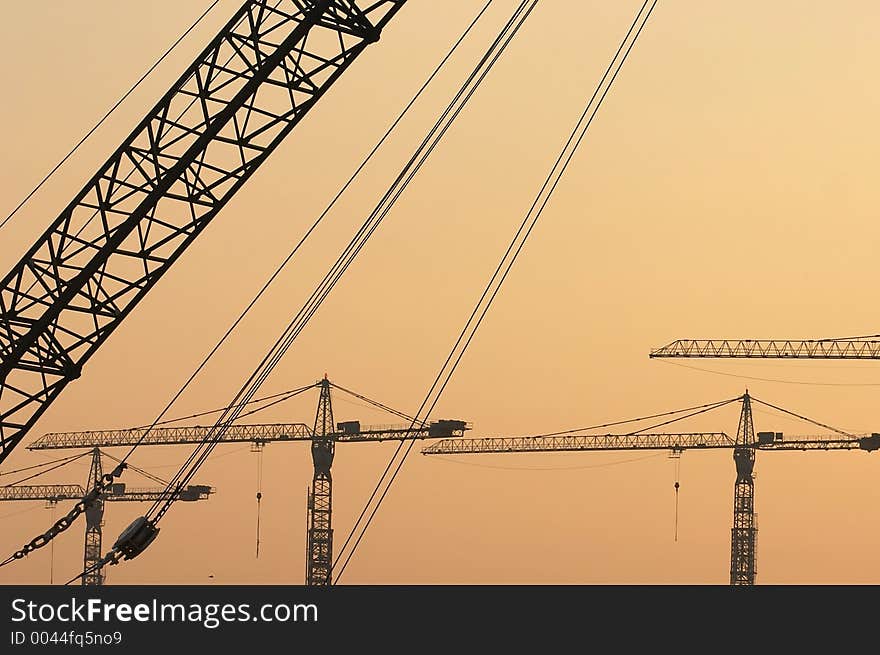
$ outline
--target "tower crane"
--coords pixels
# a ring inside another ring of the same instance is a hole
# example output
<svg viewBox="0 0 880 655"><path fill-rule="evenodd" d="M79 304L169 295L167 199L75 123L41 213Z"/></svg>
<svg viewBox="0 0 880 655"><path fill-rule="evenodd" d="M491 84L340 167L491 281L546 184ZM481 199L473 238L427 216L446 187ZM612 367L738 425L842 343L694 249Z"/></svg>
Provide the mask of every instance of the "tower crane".
<svg viewBox="0 0 880 655"><path fill-rule="evenodd" d="M757 518L755 513L753 472L756 450L790 451L845 450L861 450L869 452L880 449L880 433L856 437L842 435L786 438L782 432L755 432L751 404L753 399L747 391L741 398L742 406L736 436L732 437L723 432L701 433L640 433L618 434L514 437L444 440L433 443L422 450L423 455L597 451L669 450L676 456L686 450L717 449L732 449L736 470L731 537L730 585L754 585L756 578L756 556Z"/></svg>
<svg viewBox="0 0 880 655"><path fill-rule="evenodd" d="M337 80L370 44L377 42L383 30L407 0L244 0L233 16L10 271L0 281L0 460L1 464L69 383L80 377L84 365L216 215Z"/></svg>
<svg viewBox="0 0 880 655"><path fill-rule="evenodd" d="M332 583L331 575L333 546L332 511L332 469L336 443L384 442L434 438L459 438L472 427L466 421L443 419L416 426L361 426L360 421L345 421L334 424L330 381L326 376L313 386L321 389L313 428L303 423L230 425L219 442L251 443L257 451L272 442L310 442L314 474L307 498L307 525L306 584L310 586L326 586ZM54 433L47 433L27 447L32 450L141 445L173 445L201 443L212 428L203 426L186 427L157 427L149 430L141 429Z"/></svg>
<svg viewBox="0 0 880 655"><path fill-rule="evenodd" d="M873 336L838 339L806 340L676 340L667 345L650 352L649 358L753 358L776 359L880 359L880 340Z"/></svg>
<svg viewBox="0 0 880 655"><path fill-rule="evenodd" d="M104 575L100 569L95 570L94 564L101 559L104 502L152 502L166 498L169 492L163 487L155 488L128 488L125 483L112 483L107 492L101 495L85 511L86 518L83 561L85 574L81 577L83 586L99 586L103 585ZM96 447L92 449L90 469L87 487L77 484L23 485L0 486L0 501L25 501L42 500L53 505L68 500L81 500L103 474L102 452ZM208 500L210 495L215 491L212 487L204 485L190 485L179 492L179 500L190 502Z"/></svg>

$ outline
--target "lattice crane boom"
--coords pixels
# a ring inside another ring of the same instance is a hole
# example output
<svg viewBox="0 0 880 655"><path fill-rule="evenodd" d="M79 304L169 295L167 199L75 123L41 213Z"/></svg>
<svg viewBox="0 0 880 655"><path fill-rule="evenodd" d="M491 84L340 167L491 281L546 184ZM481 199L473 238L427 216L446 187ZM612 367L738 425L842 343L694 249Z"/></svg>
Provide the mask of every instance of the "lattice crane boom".
<svg viewBox="0 0 880 655"><path fill-rule="evenodd" d="M735 449L737 445L735 438L722 432L712 433L647 433L625 434L508 437L473 439L443 439L428 446L421 451L424 455L454 454L605 451L648 450L661 450L682 451L692 449ZM760 450L791 451L818 450L860 450L871 451L880 449L880 434L876 433L855 438L850 438L837 435L824 436L784 437L783 433L758 432L756 441L749 446Z"/></svg>
<svg viewBox="0 0 880 655"><path fill-rule="evenodd" d="M139 443L143 445L175 445L201 443L213 428L206 426L186 427L157 427L149 431L145 428L54 433L47 433L27 447L32 450L96 447L129 446ZM338 422L336 431L329 433L326 438L340 442L375 442L460 436L470 427L467 422L455 420L438 420L420 428L400 425L362 426L356 421ZM281 423L277 424L251 424L233 425L224 433L219 442L255 443L262 444L275 442L312 441L314 437L312 426L301 423Z"/></svg>
<svg viewBox="0 0 880 655"><path fill-rule="evenodd" d="M0 283L0 459L1 463L69 383L79 377L84 365L206 226L368 45L378 40L382 30L407 0L246 0L224 27Z"/></svg>
<svg viewBox="0 0 880 655"><path fill-rule="evenodd" d="M79 501L88 491L81 485L50 484L52 485L16 485L5 487L0 487L0 502L11 501L27 501L40 500L48 502L61 502L71 500ZM153 502L159 500L163 500L168 497L168 492L163 488L128 488L122 483L118 483L111 486L111 491L103 497L103 501L116 502ZM179 500L186 502L205 500L215 491L212 487L204 485L190 485L180 491Z"/></svg>
<svg viewBox="0 0 880 655"><path fill-rule="evenodd" d="M18 501L41 500L48 502L59 502L67 500L79 500L85 495L86 491L82 485L75 484L69 485L54 484L52 485L17 485L0 487L0 501Z"/></svg>
<svg viewBox="0 0 880 655"><path fill-rule="evenodd" d="M678 340L650 352L649 358L754 358L777 359L870 359L880 359L880 340L873 338L856 338L850 339L800 340L692 340L686 339Z"/></svg>

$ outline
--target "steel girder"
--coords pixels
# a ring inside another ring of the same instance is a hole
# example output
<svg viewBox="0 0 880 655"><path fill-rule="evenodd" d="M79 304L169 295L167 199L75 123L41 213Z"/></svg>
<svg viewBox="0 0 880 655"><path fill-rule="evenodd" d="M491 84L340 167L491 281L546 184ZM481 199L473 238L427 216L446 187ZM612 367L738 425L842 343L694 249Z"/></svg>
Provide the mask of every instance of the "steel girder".
<svg viewBox="0 0 880 655"><path fill-rule="evenodd" d="M364 49L379 38L381 30L407 0L248 0L0 283L0 461L4 460L65 387L81 375L82 367L197 236Z"/></svg>

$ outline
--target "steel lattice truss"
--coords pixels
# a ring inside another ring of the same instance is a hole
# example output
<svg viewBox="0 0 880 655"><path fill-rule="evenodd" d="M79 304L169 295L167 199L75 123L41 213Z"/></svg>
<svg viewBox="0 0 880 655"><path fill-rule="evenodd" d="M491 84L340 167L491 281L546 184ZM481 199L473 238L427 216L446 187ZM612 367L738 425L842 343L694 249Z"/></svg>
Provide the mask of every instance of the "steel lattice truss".
<svg viewBox="0 0 880 655"><path fill-rule="evenodd" d="M161 427L150 430L143 428L55 433L47 433L27 447L33 450L141 445L172 445L200 443L211 433L212 427L204 426L185 427ZM462 421L445 421L431 424L423 428L414 429L404 426L365 426L356 432L330 432L328 439L339 442L364 442L394 440L412 440L439 437L461 436L470 425ZM285 424L251 424L233 425L226 430L219 442L245 442L260 443L313 440L313 431L310 426L300 423Z"/></svg>
<svg viewBox="0 0 880 655"><path fill-rule="evenodd" d="M311 488L308 493L307 506L307 560L306 586L331 586L333 542L332 517L332 479L331 470L335 452L335 443L329 435L333 433L334 425L330 385L329 380L325 378L321 383L321 391L313 431L311 450L314 469L314 474Z"/></svg>
<svg viewBox="0 0 880 655"><path fill-rule="evenodd" d="M653 449L664 450L690 448L716 448L733 447L735 439L722 432L706 433L651 433L619 435L582 435L543 437L507 437L476 439L447 439L436 442L423 450L422 454L493 453L582 451L605 450Z"/></svg>
<svg viewBox="0 0 880 655"><path fill-rule="evenodd" d="M70 500L81 500L87 493L86 488L79 484L67 485L59 484L57 485L15 485L7 487L0 487L0 501L17 501L40 500L52 502L58 502ZM166 499L171 492L160 488L126 489L123 484L118 491L112 491L104 496L102 500L116 502L152 502ZM186 501L205 500L213 491L211 487L199 485L191 485L180 492L180 500Z"/></svg>
<svg viewBox="0 0 880 655"><path fill-rule="evenodd" d="M68 500L81 500L86 493L85 488L81 485L16 485L4 487L0 487L0 501L10 501L43 500L51 502L58 502Z"/></svg>
<svg viewBox="0 0 880 655"><path fill-rule="evenodd" d="M85 529L84 542L82 586L102 586L105 577L104 573L98 564L102 557L102 528L104 520L104 497L98 497L86 506L84 511L86 524ZM87 485L87 489L94 489L103 477L103 470L102 453L97 447L92 450L92 461Z"/></svg>
<svg viewBox="0 0 880 655"><path fill-rule="evenodd" d="M880 340L868 339L830 339L826 340L679 340L649 353L651 358L749 358L834 359L880 359Z"/></svg>
<svg viewBox="0 0 880 655"><path fill-rule="evenodd" d="M506 437L475 439L446 439L435 442L420 452L427 455L456 454L551 452L640 450L661 450L682 451L690 449L734 449L738 447L735 439L724 432L712 433L653 433L618 435L581 435L546 437ZM766 442L757 439L746 446L751 449L778 451L833 450L860 450L871 451L880 449L880 434L857 437L847 437L838 435L798 437Z"/></svg>
<svg viewBox="0 0 880 655"><path fill-rule="evenodd" d="M407 0L249 0L244 5L0 283L0 459L1 463L68 383L79 377L83 366L177 258L360 53L379 38L380 31Z"/></svg>
<svg viewBox="0 0 880 655"><path fill-rule="evenodd" d="M736 445L733 455L737 473L734 488L733 526L731 532L731 555L730 584L750 586L755 584L757 570L756 566L757 548L757 517L754 510L755 502L754 477L755 449L749 446L757 441L754 428L750 396L745 394L737 432Z"/></svg>
<svg viewBox="0 0 880 655"><path fill-rule="evenodd" d="M168 445L201 443L213 428L205 426L192 426L190 427L161 427L150 430L143 428L54 433L47 433L29 445L27 449L36 450L74 448L143 445ZM301 423L292 424L272 424L234 425L227 429L221 441L226 442L259 442L311 440L311 427Z"/></svg>
<svg viewBox="0 0 880 655"><path fill-rule="evenodd" d="M306 559L307 563L306 586L331 586L333 547L332 511L332 479L328 473L317 473L313 480L312 486L308 493L307 508L307 548Z"/></svg>

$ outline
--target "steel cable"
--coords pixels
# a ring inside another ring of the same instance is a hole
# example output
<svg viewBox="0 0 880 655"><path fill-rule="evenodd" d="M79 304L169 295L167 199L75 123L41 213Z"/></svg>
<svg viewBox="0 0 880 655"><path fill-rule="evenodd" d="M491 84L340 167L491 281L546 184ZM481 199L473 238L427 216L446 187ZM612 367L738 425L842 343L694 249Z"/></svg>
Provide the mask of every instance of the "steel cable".
<svg viewBox="0 0 880 655"><path fill-rule="evenodd" d="M208 7L147 70L134 84L74 146L25 197L0 224L0 230L5 226L61 167L111 115L161 63L210 12L221 0L214 0Z"/></svg>
<svg viewBox="0 0 880 655"><path fill-rule="evenodd" d="M645 14L649 0L645 0L585 109L513 239L451 351L417 413L417 418L430 402L426 415L432 412L523 248L589 128L596 114L657 4L655 0ZM412 449L414 443L409 441L404 453L360 531L337 574L334 585L342 575ZM358 530L360 522L403 446L402 441L396 450L348 538L345 545L350 542L353 534ZM342 558L341 553L331 568L331 575ZM610 79L609 75L619 57L620 59L616 69ZM608 80L605 90L599 95L601 87ZM626 45L634 32L633 41ZM503 267L505 272L498 276ZM598 95L598 102L592 107ZM536 0L529 11L537 4Z"/></svg>
<svg viewBox="0 0 880 655"><path fill-rule="evenodd" d="M520 11L516 10L515 14L492 44L400 173L327 274L287 327L283 334L260 363L202 443L195 449L177 475L171 481L171 485L180 488L192 477L226 430L236 419L244 404L253 396L317 311L320 306L347 270L412 180L432 153L505 50L511 40L504 40ZM147 514L154 523L158 522L173 502L173 498L164 504L156 503Z"/></svg>

